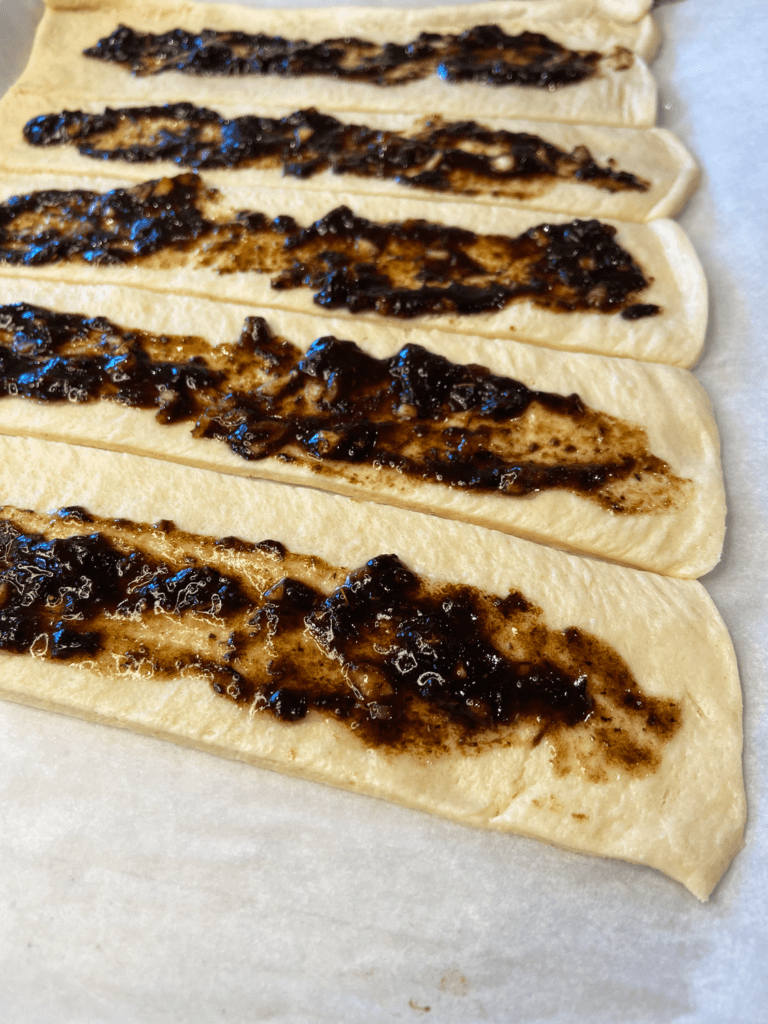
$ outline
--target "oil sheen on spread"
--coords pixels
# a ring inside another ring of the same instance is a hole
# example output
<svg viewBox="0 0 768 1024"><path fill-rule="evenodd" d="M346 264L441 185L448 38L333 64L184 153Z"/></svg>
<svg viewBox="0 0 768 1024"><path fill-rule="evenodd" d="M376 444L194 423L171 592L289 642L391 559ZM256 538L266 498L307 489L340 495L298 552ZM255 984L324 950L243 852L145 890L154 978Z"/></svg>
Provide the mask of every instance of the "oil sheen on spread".
<svg viewBox="0 0 768 1024"><path fill-rule="evenodd" d="M422 480L458 488L517 497L552 489L570 490L614 513L665 513L687 499L690 482L676 477L665 462L652 454L643 428L586 407L577 394L566 396L536 390L480 366L458 364L411 343L389 358L376 359L350 341L321 336L306 351L272 332L264 318L247 317L239 340L213 347L200 337L160 336L119 326L102 317L90 318L19 304L0 307L0 393L44 401L83 403L102 399L153 410L161 423L190 422L194 436L219 439L246 461L274 457L308 466L315 472L368 483L377 488Z"/></svg>
<svg viewBox="0 0 768 1024"><path fill-rule="evenodd" d="M134 163L169 161L194 169L249 167L282 169L283 175L306 179L322 172L392 180L401 185L458 195L485 194L523 199L544 193L557 181L567 181L607 191L647 191L648 184L629 172L598 165L585 145L577 146L569 153L531 133L489 129L472 121L444 122L438 117L429 118L422 127L405 135L357 124L345 124L333 116L311 109L298 111L281 118L250 115L227 119L214 111L184 102L157 106L105 109L101 114L67 111L35 117L24 126L25 141L36 146L73 145L81 155L96 159Z"/></svg>
<svg viewBox="0 0 768 1024"><path fill-rule="evenodd" d="M471 752L493 743L537 745L545 735L556 752L553 762L556 771L580 770L595 782L618 770L643 775L658 768L665 743L680 727L680 708L674 701L645 695L620 656L605 643L578 628L549 629L540 610L516 590L501 598L466 585L433 582L415 575L395 554L383 554L350 571L309 555L293 554L277 541L248 543L232 538L217 539L184 533L167 520L153 525L98 518L81 508L66 508L47 516L6 507L0 510L0 649L13 654L31 654L114 676L114 686L130 686L131 673L160 680L189 673L207 679L215 693L255 715L264 714L289 725L320 713L371 746L432 756L456 748Z"/></svg>
<svg viewBox="0 0 768 1024"><path fill-rule="evenodd" d="M520 299L559 313L576 311L620 315L631 320L660 313L659 306L638 301L648 282L636 261L615 241L616 228L596 220L537 225L517 237L476 234L469 230L416 219L382 224L358 216L342 205L304 229L288 214L270 219L261 212L245 211L219 217L211 207L218 195L192 173L101 193L79 190L46 190L13 197L0 204L0 262L29 266L76 260L103 265L140 264L149 268L205 267L220 273L274 273L273 289L310 288L315 302L322 307L408 319L430 314L451 313L469 315L500 310Z"/></svg>
<svg viewBox="0 0 768 1024"><path fill-rule="evenodd" d="M597 74L602 62L620 71L632 65L632 53L617 47L609 56L593 51L571 51L543 34L526 31L516 35L509 35L495 25L478 25L458 35L425 32L406 44L378 43L353 37L325 39L317 43L238 31L205 30L195 33L179 28L161 34L143 33L123 25L84 52L85 56L116 64L139 76L175 71L193 75L272 75L295 78L312 74L382 87L400 85L435 75L449 83L472 82L496 86L527 86L551 90L578 83Z"/></svg>

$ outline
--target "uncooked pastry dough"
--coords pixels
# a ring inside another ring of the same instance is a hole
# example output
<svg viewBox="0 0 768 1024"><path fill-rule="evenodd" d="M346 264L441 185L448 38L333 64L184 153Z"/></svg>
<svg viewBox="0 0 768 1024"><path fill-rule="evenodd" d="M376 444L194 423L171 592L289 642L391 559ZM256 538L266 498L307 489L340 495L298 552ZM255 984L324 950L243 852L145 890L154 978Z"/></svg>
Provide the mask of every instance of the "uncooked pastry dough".
<svg viewBox="0 0 768 1024"><path fill-rule="evenodd" d="M498 312L463 316L456 314L433 315L408 324L494 338L522 340L547 347L629 357L687 367L695 362L703 345L707 314L706 283L702 267L684 231L671 220L656 220L647 225L616 222L616 241L631 254L651 282L637 301L661 306L659 315L628 321L619 314L557 313L525 301L514 301ZM479 234L500 234L514 237L541 223L566 223L573 219L569 215L474 206L464 203L432 202L283 189L252 189L223 185L209 215L229 220L242 210L259 211L270 218L288 213L302 226L308 225L343 204L356 214L382 223L418 219L462 227ZM218 300L325 315L323 308L314 303L311 290L305 287L277 290L270 286L271 275L250 272L221 274L207 267L169 267L154 269L139 266L91 265L81 262L66 262L29 268L0 264L0 277L34 276L83 284L104 283L141 287L165 293L194 295ZM12 196L45 189L82 189L103 192L128 184L122 179L35 175L0 175L0 203ZM381 324L389 321L372 313L353 317Z"/></svg>
<svg viewBox="0 0 768 1024"><path fill-rule="evenodd" d="M594 216L639 222L676 215L698 185L699 173L690 154L669 130L659 128L641 130L481 117L481 124L490 130L533 134L569 153L579 146L586 146L596 163L604 168L613 159L617 170L627 171L651 185L647 191L613 191L562 178L550 185L510 181L509 189L519 188L519 196L486 194L466 195L429 191L399 184L393 179L324 172L308 177L283 178L281 167L204 170L206 180L215 185L232 185L250 189L290 187L295 191L317 190L399 197L427 202L452 202L542 209L584 217ZM65 108L60 96L37 97L13 89L0 102L0 169L10 172L93 175L103 173L103 161L80 155L75 146L32 147L21 134L25 124L35 117L74 108L89 113L102 113L108 104L96 99L68 100ZM408 136L422 129L424 116L336 111L334 115L343 122ZM187 168L170 162L134 163L114 161L114 172L133 181L179 173ZM290 114L295 108L263 109L242 102L215 105L216 112L227 119L256 114L280 118ZM112 103L113 108L126 107L126 102Z"/></svg>
<svg viewBox="0 0 768 1024"><path fill-rule="evenodd" d="M287 729L264 718L251 719L234 706L214 697L203 681L185 677L169 685L140 679L113 681L40 659L0 656L0 692L8 698L142 731L226 756L386 798L474 825L528 834L572 849L650 864L678 879L704 900L740 846L745 812L741 767L740 698L735 660L728 635L704 589L694 582L667 579L575 557L474 527L313 492L215 474L184 466L25 438L0 437L6 502L43 509L81 503L99 514L148 520L172 517L182 528L215 535L234 534L257 541L267 535L340 564L356 565L383 550L395 550L415 569L439 579L456 579L503 594L518 586L543 608L551 628L577 625L601 637L620 652L647 693L677 699L684 707L683 727L666 750L661 770L644 778L616 778L600 784L553 773L549 748L495 750L475 759L456 755L425 764L366 750L324 720L313 719ZM66 57L52 65L49 34L57 25L48 14L24 80L27 91L79 91L81 68ZM60 0L59 7L76 7L80 16L70 36L81 47L84 22L93 35L100 5L84 0ZM614 12L634 19L641 13L632 0L613 0ZM126 102L123 72L115 75L115 95ZM154 304L170 315L174 308L167 298L154 297ZM413 110L434 109L438 104L420 98ZM91 93L106 100L110 91L98 82ZM156 80L149 79L145 98L157 98ZM466 100L468 116L480 109L475 99ZM553 116L574 119L566 104ZM65 52L65 36L58 37L53 48ZM203 85L199 102L213 102ZM696 303L703 335L701 294ZM601 117L606 103L590 104ZM128 21L128 5L120 4L121 15ZM304 28L307 12L296 12ZM373 338L376 328L360 325ZM280 101L299 106L283 93ZM651 123L646 110L639 123Z"/></svg>
<svg viewBox="0 0 768 1024"><path fill-rule="evenodd" d="M283 485L239 479L147 459L34 440L0 437L5 503L41 511L78 504L98 515L148 522L172 518L181 529L210 536L236 535L246 540L277 539L298 553L315 554L338 566L356 567L377 554L394 551L415 571L435 580L460 581L503 596L515 588L540 607L551 630L578 626L612 646L627 663L643 692L680 703L682 727L664 747L661 767L646 776L621 772L594 783L578 771L557 774L549 741L486 748L479 754L452 753L426 760L366 748L343 727L315 715L289 727L265 715L254 715L214 695L204 680L190 676L171 680L99 677L83 669L28 656L0 655L0 694L10 699L132 729L258 765L392 800L468 824L532 836L572 849L652 865L677 879L705 900L741 844L745 810L741 768L741 702L735 659L727 631L704 589L694 581L674 580L577 557L483 529Z"/></svg>
<svg viewBox="0 0 768 1024"><path fill-rule="evenodd" d="M651 452L668 463L674 475L693 481L693 495L675 509L655 514L616 515L569 491L553 490L522 498L472 492L403 478L391 470L348 467L343 475L315 474L305 465L283 462L276 458L247 462L219 441L193 438L189 424L160 425L151 411L130 408L106 401L81 405L44 403L7 397L0 400L0 432L34 436L138 453L230 473L331 489L358 498L386 502L486 526L666 574L692 579L709 571L720 558L725 526L725 500L721 474L717 430L707 396L694 377L684 370L592 356L566 354L510 343L502 347L485 339L375 325L215 303L106 286L88 288L21 279L1 282L1 304L25 302L66 312L106 316L116 324L162 334L193 334L216 344L236 341L246 315L264 315L273 332L306 349L320 334L353 340L376 358L387 358L411 341L459 363L477 363L534 388L566 395L577 392L588 406L644 427Z"/></svg>
<svg viewBox="0 0 768 1024"><path fill-rule="evenodd" d="M327 110L381 110L420 113L434 109L449 117L510 117L644 127L655 123L656 85L642 58L650 58L657 48L658 34L650 16L639 17L647 2L630 12L624 5L574 0L503 2L429 9L343 8L259 10L223 4L161 3L151 5L143 0L49 0L27 68L18 84L23 91L43 95L91 97L124 104L184 99L201 104L249 99L254 106L312 106L320 95ZM629 69L617 72L608 68L578 84L555 90L445 83L435 76L405 85L385 88L315 76L296 79L272 76L198 77L175 72L135 79L122 68L82 56L83 49L110 35L121 22L139 31L162 33L181 26L194 32L205 28L236 29L318 41L327 38L353 36L377 42L410 42L422 31L457 34L474 25L495 23L511 35L526 30L542 32L568 48L610 53L623 46L638 53Z"/></svg>

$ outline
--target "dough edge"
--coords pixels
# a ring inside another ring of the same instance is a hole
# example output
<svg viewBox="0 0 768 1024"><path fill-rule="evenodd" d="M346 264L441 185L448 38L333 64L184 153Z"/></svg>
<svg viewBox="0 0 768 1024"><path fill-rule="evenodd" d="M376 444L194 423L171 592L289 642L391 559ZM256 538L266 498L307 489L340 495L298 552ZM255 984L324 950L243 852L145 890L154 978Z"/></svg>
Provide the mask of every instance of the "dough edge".
<svg viewBox="0 0 768 1024"><path fill-rule="evenodd" d="M694 364L703 346L707 315L707 288L702 265L680 226L669 220L657 220L644 224L602 221L617 228L616 240L634 256L651 282L643 292L640 301L661 305L660 315L628 322L618 314L556 313L524 301L511 303L499 312L468 316L445 314L397 323L505 339L512 338L552 348L626 357L687 367ZM463 227L478 233L517 235L540 223L566 223L575 219L567 214L488 207L475 208L466 203L441 203L305 190L297 194L285 189L252 189L229 186L219 188L214 210L228 217L243 209L258 210L272 217L289 210L300 225L310 224L339 205L348 205L355 214L386 223L414 218ZM80 283L112 283L164 292L179 292L217 300L288 309L321 316L334 315L380 323L393 322L375 314L355 315L339 311L326 312L313 301L310 289L272 290L269 274L219 274L207 268L180 268L157 270L140 267L103 267L64 262L32 268L0 264L0 277L29 276ZM34 190L85 188L100 192L136 184L121 178L89 178L48 175L34 177ZM29 176L0 173L0 201L29 191Z"/></svg>
<svg viewBox="0 0 768 1024"><path fill-rule="evenodd" d="M416 189L389 179L366 178L351 174L338 175L327 171L307 179L290 178L291 187L299 191L317 191L387 196L437 203L444 202L548 211L582 217L598 217L640 223L677 214L696 188L700 175L691 154L669 130L658 128L637 129L505 118L482 118L481 123L490 129L532 133L568 152L578 145L585 145L599 165L604 166L613 158L619 169L631 172L652 185L646 192L620 191L615 193L564 180L547 187L541 194L519 199L510 196L460 195ZM104 162L83 156L72 146L36 147L24 142L22 128L30 119L74 107L89 113L101 113L104 109L131 106L123 97L86 98L65 108L59 95L37 96L12 89L0 101L0 169L9 173L101 176ZM217 187L231 184L250 189L286 188L281 168L229 168L204 170L206 180ZM420 127L427 115L400 115L336 110L333 115L345 123L363 123L372 128L406 133ZM139 182L149 177L172 176L188 169L169 161L132 164L118 160L111 166L125 178ZM254 113L254 103L214 103L215 110L227 119ZM296 108L263 109L266 116L284 117ZM154 98L153 105L166 101L161 95Z"/></svg>
<svg viewBox="0 0 768 1024"><path fill-rule="evenodd" d="M508 342L500 352L494 341L416 330L404 335L395 327L361 326L351 321L315 318L303 314L236 307L178 296L158 304L156 294L110 287L79 287L18 278L11 287L0 287L2 304L23 301L75 313L106 316L118 325L161 333L200 335L213 344L237 340L246 315L263 314L273 331L305 349L318 336L329 334L355 341L378 359L395 353L407 342L419 343L457 363L480 363L496 373L522 380L529 387L565 394L578 393L589 406L645 427L652 453L668 462L676 475L694 480L695 493L678 509L667 514L615 516L570 492L552 491L520 500L474 493L430 483L418 484L382 470L380 484L372 473L351 466L344 475L316 474L308 468L271 459L249 462L235 455L220 441L192 438L190 425L161 426L151 411L130 409L111 403L38 403L27 399L5 397L0 403L0 431L130 452L228 473L266 478L335 492L461 520L670 575L693 579L708 572L719 560L725 532L725 500L716 423L705 392L691 374L683 370L595 356L567 354Z"/></svg>
<svg viewBox="0 0 768 1024"><path fill-rule="evenodd" d="M115 5L101 0L84 0L71 5L49 4L40 25L27 66L17 85L23 91L76 95L154 97L158 90L158 78L133 79L123 69L85 58L74 63L70 56L112 32L118 20L130 20L136 28L162 32L176 26L182 17L189 28L234 28L318 37L354 35L381 41L407 41L421 30L460 31L476 23L481 11L512 33L528 28L543 31L566 46L611 52L617 45L638 51L633 66L625 72L604 68L600 75L551 95L547 90L514 89L492 90L485 86L464 82L458 90L434 78L385 89L356 82L353 105L355 110L422 110L434 108L460 116L472 116L478 109L529 116L532 110L545 120L652 126L656 115L656 85L642 57L652 58L660 41L654 20L646 15L633 24L594 16L595 4L587 10L575 0L554 0L547 15L526 3L472 5L424 10L361 8L282 10L245 8L234 5L173 3L150 7L145 3ZM315 75L304 79L238 83L238 95L259 95L260 102L278 106L282 101L311 106L321 94L327 108L342 109L350 102L348 84ZM232 81L170 73L159 77L169 80L159 87L167 98L225 98L233 93Z"/></svg>
<svg viewBox="0 0 768 1024"><path fill-rule="evenodd" d="M513 748L472 757L438 758L426 766L369 752L337 735L342 727L316 719L303 722L300 748L279 724L260 719L255 736L247 715L187 678L166 685L143 681L129 695L103 678L63 666L9 655L0 658L0 689L11 699L87 717L117 718L120 724L244 760L378 796L470 824L530 835L567 848L649 864L680 880L701 899L705 899L740 844L745 813L741 766L741 700L734 654L727 632L705 590L696 582L668 579L572 556L475 527L440 522L422 514L356 503L344 498L209 473L203 482L199 471L139 458L32 440L0 437L0 452L15 482L6 495L7 503L43 509L79 502L99 514L154 521L170 511L180 528L216 535L232 533L254 541L271 535L292 547L350 567L381 551L394 549L416 570L440 579L456 579L502 594L515 585L543 609L550 628L579 625L612 644L627 661L643 690L683 701L683 727L665 749L662 767L650 777L586 785L576 773L558 780L548 767L544 743L520 761ZM214 713L202 723L198 712L203 705ZM196 502L202 484L209 501ZM572 815L589 811L586 822Z"/></svg>

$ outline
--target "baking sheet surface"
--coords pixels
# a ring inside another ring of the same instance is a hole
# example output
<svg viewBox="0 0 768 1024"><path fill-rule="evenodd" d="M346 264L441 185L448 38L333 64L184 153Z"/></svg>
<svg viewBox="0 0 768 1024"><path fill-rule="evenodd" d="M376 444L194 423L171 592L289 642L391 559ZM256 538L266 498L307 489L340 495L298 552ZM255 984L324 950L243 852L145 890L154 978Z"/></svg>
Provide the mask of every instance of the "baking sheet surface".
<svg viewBox="0 0 768 1024"><path fill-rule="evenodd" d="M703 185L681 218L708 272L712 307L707 347L696 372L712 398L722 435L730 526L721 565L704 580L732 633L742 674L745 706L745 769L750 812L745 847L706 906L656 871L562 852L525 839L485 834L381 803L259 771L148 739L5 703L0 708L0 1020L28 1024L156 1024L275 1021L281 1024L408 1021L576 1024L733 1024L768 1020L765 962L768 881L766 668L768 664L768 482L766 222L764 173L768 80L763 51L768 19L765 0L679 0L656 11L665 40L654 70L660 85L661 123L677 133L702 164ZM0 0L0 94L21 73L42 6L35 0ZM285 0L265 6L310 6Z"/></svg>

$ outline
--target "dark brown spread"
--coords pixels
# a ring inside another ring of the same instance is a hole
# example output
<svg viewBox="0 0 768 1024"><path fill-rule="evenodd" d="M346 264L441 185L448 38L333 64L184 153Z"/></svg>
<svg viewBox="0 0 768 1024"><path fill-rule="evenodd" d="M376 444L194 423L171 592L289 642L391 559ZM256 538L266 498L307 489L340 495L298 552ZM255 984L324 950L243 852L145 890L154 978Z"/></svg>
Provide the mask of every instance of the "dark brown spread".
<svg viewBox="0 0 768 1024"><path fill-rule="evenodd" d="M25 141L35 146L72 145L85 157L134 163L169 161L188 168L279 167L284 175L305 179L324 171L395 181L402 185L461 195L491 194L527 198L534 191L539 194L558 181L576 182L608 191L646 191L649 185L629 172L598 165L583 144L567 152L533 134L489 129L471 121L449 123L431 117L422 129L406 135L343 122L313 109L297 111L283 118L249 115L228 120L214 111L184 102L159 106L106 109L100 114L70 111L38 116L24 126Z"/></svg>
<svg viewBox="0 0 768 1024"><path fill-rule="evenodd" d="M99 265L141 264L150 268L206 267L221 273L249 272L276 273L271 285L279 290L306 287L314 291L314 302L323 307L403 318L445 313L476 314L501 310L513 301L525 300L557 312L619 313L632 319L657 314L660 307L637 300L649 283L638 264L615 240L616 228L596 220L537 225L517 237L476 234L470 230L418 220L384 223L366 220L342 205L304 229L288 214L271 219L259 212L241 211L229 220L212 210L217 194L192 173L101 194L82 190L44 190L10 198L0 205L0 262L29 266L76 260Z"/></svg>
<svg viewBox="0 0 768 1024"><path fill-rule="evenodd" d="M289 724L318 713L349 727L363 744L433 755L458 746L468 751L493 742L538 744L545 734L557 752L556 770L580 769L596 781L615 769L644 774L658 767L664 742L680 727L680 709L674 701L645 696L620 656L605 643L578 628L549 629L538 609L517 590L502 598L456 583L435 583L416 575L393 554L382 554L354 570L329 565L317 557L290 553L277 540L251 544L230 537L219 540L184 533L167 520L152 526L98 518L81 508L65 508L50 516L5 507L0 514L0 649L83 666L115 678L115 686L130 686L129 675L165 678L191 673L207 678L216 695Z"/></svg>
<svg viewBox="0 0 768 1024"><path fill-rule="evenodd" d="M272 333L264 318L248 317L238 340L213 347L201 338L157 335L123 328L102 317L90 318L21 304L0 307L0 393L47 401L83 403L103 398L134 407L154 409L160 423L189 422L196 436L219 439L246 461L272 456L310 466L315 472L350 478L373 487L402 487L404 481L424 480L449 486L516 497L551 489L568 489L616 513L662 513L684 500L690 483L673 475L668 465L651 453L643 429L586 407L576 394L566 396L534 390L476 364L459 365L412 343L387 359L376 359L351 342L330 336L317 339L306 351Z"/></svg>
<svg viewBox="0 0 768 1024"><path fill-rule="evenodd" d="M602 55L593 51L572 51L540 33L526 31L511 36L495 25L478 25L458 35L423 33L405 45L391 42L380 44L354 37L325 39L317 43L238 31L204 30L198 34L179 28L162 34L142 33L121 24L112 34L84 51L85 56L116 64L140 77L170 71L207 76L273 75L292 78L315 75L384 87L408 83L435 75L447 82L473 82L497 86L527 86L552 90L577 83L597 74ZM632 64L630 52L620 48L608 58L620 70Z"/></svg>

